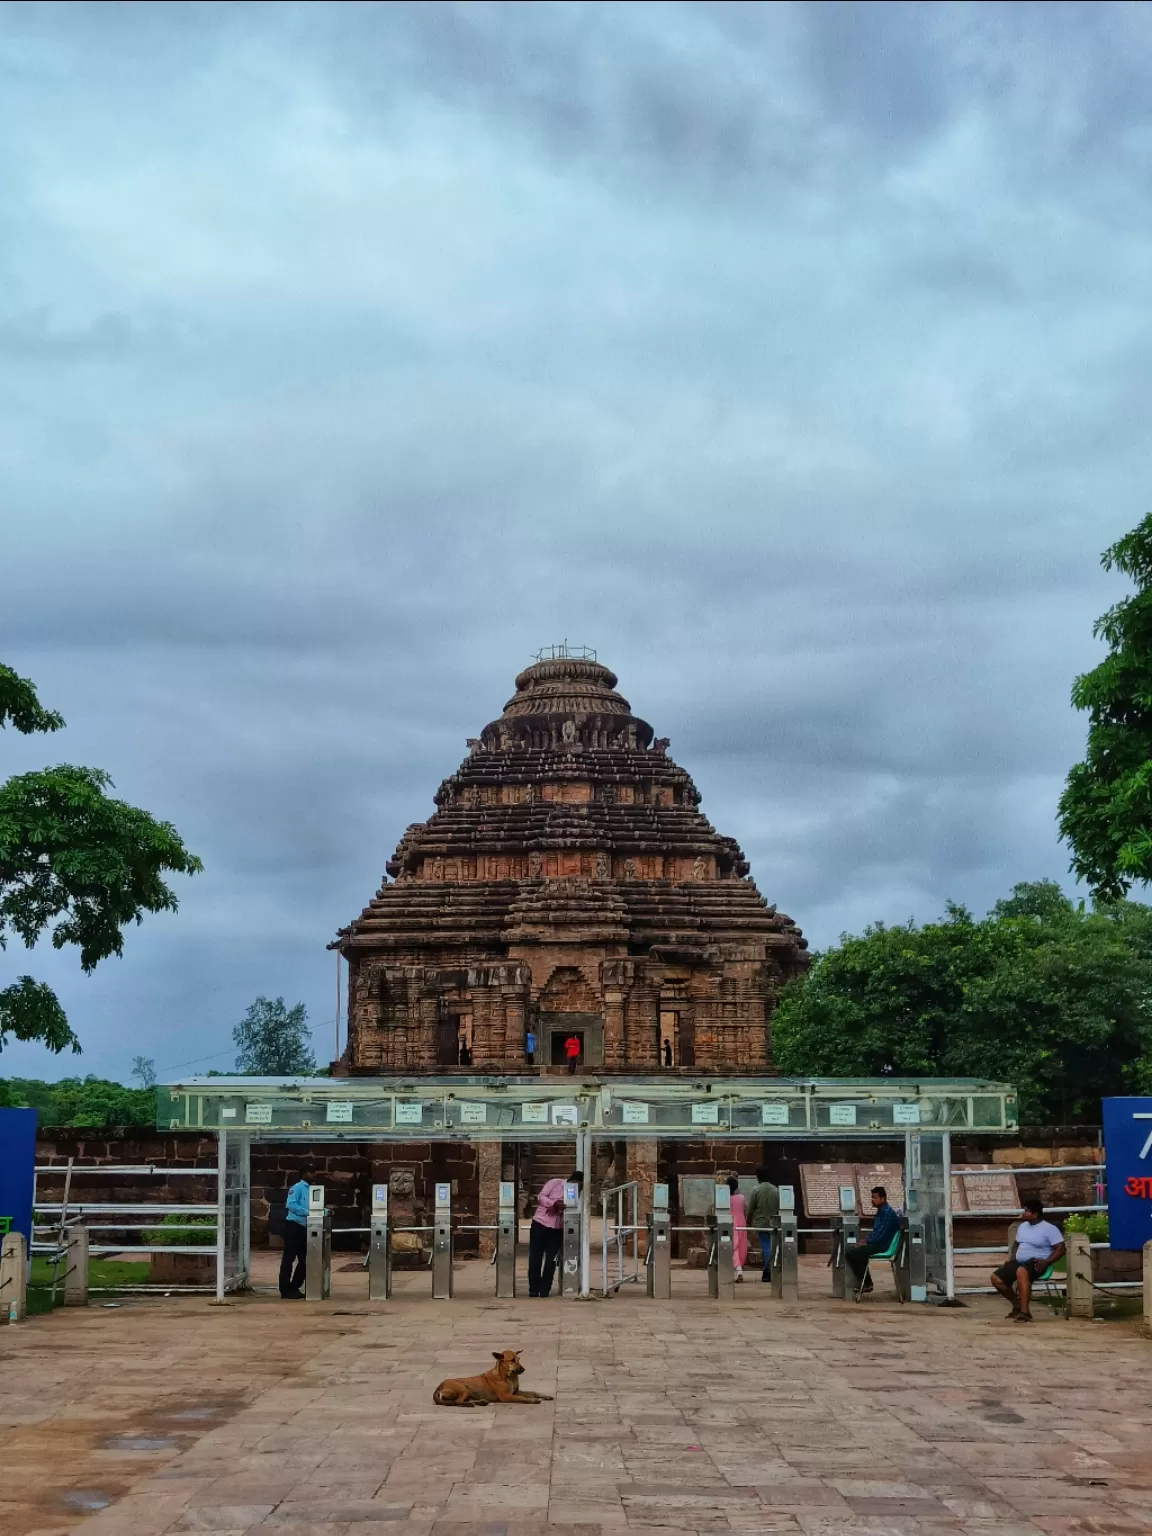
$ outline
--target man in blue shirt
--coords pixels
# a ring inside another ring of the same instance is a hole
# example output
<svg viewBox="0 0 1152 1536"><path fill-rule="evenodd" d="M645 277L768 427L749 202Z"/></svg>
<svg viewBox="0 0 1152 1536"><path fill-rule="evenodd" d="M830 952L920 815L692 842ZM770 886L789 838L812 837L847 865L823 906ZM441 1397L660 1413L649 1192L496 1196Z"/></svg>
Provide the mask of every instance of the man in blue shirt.
<svg viewBox="0 0 1152 1536"><path fill-rule="evenodd" d="M525 1054L527 1065L534 1065L536 1042L535 1034L532 1030L528 1030L526 1034L525 1045Z"/></svg>
<svg viewBox="0 0 1152 1536"><path fill-rule="evenodd" d="M871 1191L871 1203L874 1210L873 1224L866 1240L847 1250L845 1258L858 1284L863 1280L866 1266L870 1259L885 1251L900 1228L900 1216L887 1202L886 1189L882 1186L874 1186ZM864 1293L874 1290L870 1274L863 1286Z"/></svg>
<svg viewBox="0 0 1152 1536"><path fill-rule="evenodd" d="M303 1299L302 1285L305 1279L310 1171L304 1171L289 1190L286 1201L282 1259L279 1274L279 1291L282 1299Z"/></svg>

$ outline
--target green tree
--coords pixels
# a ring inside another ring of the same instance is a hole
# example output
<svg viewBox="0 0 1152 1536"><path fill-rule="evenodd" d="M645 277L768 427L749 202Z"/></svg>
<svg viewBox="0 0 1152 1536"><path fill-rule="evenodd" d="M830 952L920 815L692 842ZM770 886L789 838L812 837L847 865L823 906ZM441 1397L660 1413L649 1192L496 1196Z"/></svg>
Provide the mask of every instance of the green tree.
<svg viewBox="0 0 1152 1536"><path fill-rule="evenodd" d="M155 1063L153 1059L142 1055L136 1055L133 1060L131 1076L138 1079L142 1088L147 1089L155 1088L156 1080L156 1074Z"/></svg>
<svg viewBox="0 0 1152 1536"><path fill-rule="evenodd" d="M1109 654L1096 668L1076 678L1071 694L1075 708L1089 712L1089 726L1085 760L1071 768L1059 805L1059 830L1072 849L1072 870L1087 883L1098 900L1115 901L1124 896L1135 882L1152 880L1152 517L1149 513L1135 529L1106 550L1101 560L1106 569L1120 571L1134 582L1136 590L1116 604L1097 621L1093 632L1107 642Z"/></svg>
<svg viewBox="0 0 1152 1536"><path fill-rule="evenodd" d="M313 1075L315 1062L310 1043L311 1032L307 1024L307 1010L301 1002L288 1009L282 996L273 1001L261 996L247 1009L244 1020L234 1028L233 1037L237 1050L236 1067L238 1072L261 1076Z"/></svg>
<svg viewBox="0 0 1152 1536"><path fill-rule="evenodd" d="M1019 1090L1021 1118L1034 1124L1098 1119L1101 1095L1141 1091L1152 1078L1152 910L1129 902L1088 912L1074 906L1050 881L1020 885L983 920L954 905L938 923L871 927L820 955L807 975L785 989L774 1018L774 1051L782 1071L803 1075L941 1075L974 1076L1011 1082Z"/></svg>
<svg viewBox="0 0 1152 1536"><path fill-rule="evenodd" d="M53 1083L30 1079L12 1078L0 1081L0 1105L35 1108L40 1125L60 1127L154 1126L156 1122L155 1089L134 1089L90 1075L84 1078L66 1078Z"/></svg>
<svg viewBox="0 0 1152 1536"><path fill-rule="evenodd" d="M49 930L54 948L78 947L82 970L90 973L101 960L123 951L123 929L149 912L177 909L176 897L163 878L168 872L192 874L202 868L171 826L105 793L112 781L102 770L63 765L14 776L0 785L0 948L5 947L9 930L30 948ZM19 1040L38 1040L54 1052L81 1048L52 989L26 975L0 990L0 1050L10 1035ZM43 708L32 683L0 665L0 724L24 733L56 731L64 725L61 715Z"/></svg>

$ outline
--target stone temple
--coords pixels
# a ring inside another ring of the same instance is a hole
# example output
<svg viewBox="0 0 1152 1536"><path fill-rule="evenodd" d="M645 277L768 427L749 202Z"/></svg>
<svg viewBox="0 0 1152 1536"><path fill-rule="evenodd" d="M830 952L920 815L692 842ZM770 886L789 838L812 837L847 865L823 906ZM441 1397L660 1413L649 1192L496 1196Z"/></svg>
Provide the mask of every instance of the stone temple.
<svg viewBox="0 0 1152 1536"><path fill-rule="evenodd" d="M405 831L376 896L336 940L349 968L348 1041L338 1071L351 1074L525 1074L563 1070L565 1041L577 1037L585 1073L771 1072L771 1016L779 988L807 966L806 943L796 925L758 893L738 843L710 826L691 778L616 689L617 677L590 653L557 646L521 673L501 716L468 741L468 757L436 792L434 815ZM536 1043L532 1060L525 1051L530 1032Z"/></svg>

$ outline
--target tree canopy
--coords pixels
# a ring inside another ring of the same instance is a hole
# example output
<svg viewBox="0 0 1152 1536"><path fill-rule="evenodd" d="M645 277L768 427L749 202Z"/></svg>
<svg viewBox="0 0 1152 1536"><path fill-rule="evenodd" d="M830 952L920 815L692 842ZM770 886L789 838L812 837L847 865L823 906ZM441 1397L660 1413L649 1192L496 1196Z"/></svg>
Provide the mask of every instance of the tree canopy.
<svg viewBox="0 0 1152 1536"><path fill-rule="evenodd" d="M872 926L818 956L808 974L784 989L774 1017L774 1055L782 1072L801 1075L972 1076L1011 1082L1019 1091L1021 1121L1029 1123L1098 1122L1101 1096L1152 1091L1152 909L1129 901L1087 910L1070 902L1054 882L1021 883L982 920L952 904L938 923Z"/></svg>
<svg viewBox="0 0 1152 1536"><path fill-rule="evenodd" d="M247 1009L244 1020L234 1028L233 1037L237 1050L236 1066L238 1072L262 1076L313 1075L316 1065L310 1042L311 1036L305 1004L299 1003L288 1010L282 996L274 1000L261 996Z"/></svg>
<svg viewBox="0 0 1152 1536"><path fill-rule="evenodd" d="M14 776L0 785L0 948L6 947L9 932L30 948L47 932L55 949L77 946L82 969L90 973L100 961L123 950L123 929L146 913L177 909L177 898L163 877L171 873L191 874L202 868L171 825L107 794L112 780L100 769L64 765ZM0 990L0 1050L8 1037L39 1041L55 1052L81 1046L51 988L26 974ZM0 665L0 724L24 733L51 732L64 726L60 715L41 706L34 684Z"/></svg>
<svg viewBox="0 0 1152 1536"><path fill-rule="evenodd" d="M156 1126L156 1096L153 1088L132 1089L115 1082L89 1075L83 1078L66 1078L54 1083L22 1078L0 1079L0 1107L35 1107L39 1125L57 1127Z"/></svg>
<svg viewBox="0 0 1152 1536"><path fill-rule="evenodd" d="M1071 695L1075 708L1089 712L1089 726L1085 760L1071 768L1059 805L1059 828L1072 849L1072 868L1100 900L1119 900L1136 883L1152 879L1152 517L1150 513L1135 529L1104 552L1102 563L1127 575L1137 588L1098 619L1093 632L1107 642L1110 653L1097 667L1075 679Z"/></svg>

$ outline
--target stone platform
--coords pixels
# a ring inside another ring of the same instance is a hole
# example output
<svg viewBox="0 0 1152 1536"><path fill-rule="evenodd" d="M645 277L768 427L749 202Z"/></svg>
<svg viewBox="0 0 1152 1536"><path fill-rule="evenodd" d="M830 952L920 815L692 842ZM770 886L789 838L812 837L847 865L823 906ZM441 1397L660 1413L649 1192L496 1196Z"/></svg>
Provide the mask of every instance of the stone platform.
<svg viewBox="0 0 1152 1536"><path fill-rule="evenodd" d="M351 1536L614 1536L638 1527L660 1532L804 1533L817 1536L1132 1536L1152 1531L1152 1347L1128 1326L1040 1318L1030 1329L1005 1322L1002 1305L980 1299L964 1312L898 1306L884 1292L858 1306L824 1299L827 1270L806 1264L801 1283L818 1299L781 1305L757 1281L738 1288L736 1304L721 1310L703 1294L704 1278L676 1271L677 1300L659 1305L627 1292L608 1301L495 1301L489 1267L474 1262L460 1266L456 1301L431 1302L426 1274L401 1276L392 1303L368 1304L363 1274L336 1271L331 1303L285 1303L261 1294L218 1308L197 1297L60 1313L0 1331L0 1529L8 1536L157 1536L166 1532ZM432 1406L432 1389L443 1376L485 1370L494 1349L522 1348L529 1386L557 1397L541 1407L452 1411ZM260 1255L257 1281L270 1279L273 1255Z"/></svg>

